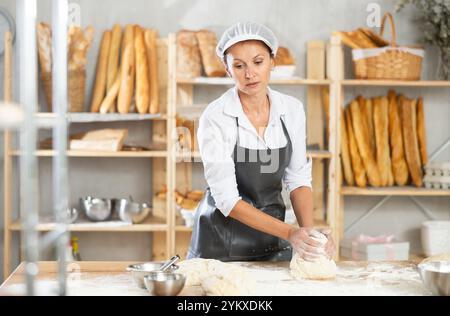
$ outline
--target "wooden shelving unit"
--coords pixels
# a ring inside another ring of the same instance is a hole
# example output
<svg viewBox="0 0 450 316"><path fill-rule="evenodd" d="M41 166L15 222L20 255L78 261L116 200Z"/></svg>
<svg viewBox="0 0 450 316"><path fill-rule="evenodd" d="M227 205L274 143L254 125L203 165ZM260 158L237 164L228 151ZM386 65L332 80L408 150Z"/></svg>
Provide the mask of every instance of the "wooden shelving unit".
<svg viewBox="0 0 450 316"><path fill-rule="evenodd" d="M67 113L67 123L74 124L97 123L106 124L113 122L130 122L144 121L151 124L153 150L143 151L102 152L94 151L76 151L68 150L67 155L71 158L141 158L148 159L152 169L152 187L156 190L164 185L170 188L175 187L170 183L171 173L170 167L172 160L169 151L172 145L170 137L167 137L173 129L172 121L173 115L169 106L168 75L168 39L159 39L157 43L158 55L158 69L160 104L160 115L131 113L127 114L111 113L107 114L91 113ZM153 193L149 191L149 201L152 201L153 214L142 223L138 224L111 225L111 223L77 223L69 225L69 231L74 232L120 233L125 232L147 232L152 234L152 250L147 253L154 260L163 260L172 252L171 241L173 226L170 220L172 216L170 212L171 208L170 202L173 198L173 190L169 190L167 201L163 201L155 197ZM5 225L4 236L5 243L4 258L4 277L8 276L11 271L12 241L13 234L22 232L22 224L19 218L13 218L12 200L13 172L13 160L20 156L20 151L13 148L12 132L6 130L4 145L4 194L5 198L4 209L4 221ZM35 117L39 128L51 127L55 120L55 113L37 113ZM40 233L55 229L55 223L41 223L36 228ZM55 154L53 150L36 150L36 157L53 157ZM103 195L109 196L106 190ZM45 193L41 190L40 194Z"/></svg>

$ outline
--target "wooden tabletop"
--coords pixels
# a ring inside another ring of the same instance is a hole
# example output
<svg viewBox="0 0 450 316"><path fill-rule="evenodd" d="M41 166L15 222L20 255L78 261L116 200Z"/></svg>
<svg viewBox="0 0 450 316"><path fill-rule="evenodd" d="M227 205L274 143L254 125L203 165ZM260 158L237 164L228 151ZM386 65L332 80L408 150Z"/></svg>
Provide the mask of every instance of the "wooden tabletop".
<svg viewBox="0 0 450 316"><path fill-rule="evenodd" d="M418 273L416 262L366 262L342 261L337 263L338 269L336 279L327 281L294 280L289 274L289 262L235 262L231 264L246 268L252 278L256 280L258 285L252 295L262 296L269 295L431 295L423 286ZM131 262L82 262L72 262L68 266L68 295L105 295L124 295L150 295L147 291L136 286L126 268ZM51 295L56 293L57 266L56 262L38 262L39 272L36 281L36 290L39 295ZM7 279L0 287L0 295L25 295L24 263L22 263ZM180 295L204 295L201 287L185 287Z"/></svg>

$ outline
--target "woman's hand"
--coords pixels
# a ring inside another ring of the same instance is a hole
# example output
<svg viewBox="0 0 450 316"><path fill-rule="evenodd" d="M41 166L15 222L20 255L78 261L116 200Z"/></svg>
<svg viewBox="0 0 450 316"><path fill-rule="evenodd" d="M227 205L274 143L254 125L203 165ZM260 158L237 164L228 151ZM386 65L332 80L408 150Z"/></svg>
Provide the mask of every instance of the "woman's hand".
<svg viewBox="0 0 450 316"><path fill-rule="evenodd" d="M325 229L318 229L319 231L327 237L327 242L325 245L325 252L329 260L330 258L330 260L334 257L335 251L335 245L334 240L331 233L332 233L331 229L327 228Z"/></svg>
<svg viewBox="0 0 450 316"><path fill-rule="evenodd" d="M315 239L312 238L317 231L313 229L309 228L292 228L292 230L290 231L288 240L291 244L294 251L298 253L300 257L307 261L315 261L326 253L324 247L325 245Z"/></svg>

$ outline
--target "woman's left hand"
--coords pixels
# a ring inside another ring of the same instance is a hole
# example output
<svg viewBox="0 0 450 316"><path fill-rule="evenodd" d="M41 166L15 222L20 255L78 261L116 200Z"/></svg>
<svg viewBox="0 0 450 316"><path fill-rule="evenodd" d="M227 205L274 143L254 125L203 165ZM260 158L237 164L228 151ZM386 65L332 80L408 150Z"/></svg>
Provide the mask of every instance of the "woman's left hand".
<svg viewBox="0 0 450 316"><path fill-rule="evenodd" d="M319 231L327 237L327 242L325 245L325 251L328 258L328 259L332 259L334 257L335 251L335 245L334 240L332 236L332 232L331 229L325 228L327 229L318 229L318 231Z"/></svg>

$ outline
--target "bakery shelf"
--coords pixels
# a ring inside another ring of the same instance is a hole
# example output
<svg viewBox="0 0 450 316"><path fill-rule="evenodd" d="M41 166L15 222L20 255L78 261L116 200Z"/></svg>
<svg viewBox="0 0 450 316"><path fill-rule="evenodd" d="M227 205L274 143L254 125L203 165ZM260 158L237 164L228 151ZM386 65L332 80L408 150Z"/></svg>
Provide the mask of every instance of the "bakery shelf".
<svg viewBox="0 0 450 316"><path fill-rule="evenodd" d="M167 157L167 151L126 151L112 152L90 151L76 151L70 150L66 152L68 157L79 157L94 158L98 157L123 158L142 158L163 157ZM38 150L34 153L39 157L51 157L55 156L55 152L52 150ZM20 151L13 151L10 153L14 156L20 156Z"/></svg>
<svg viewBox="0 0 450 316"><path fill-rule="evenodd" d="M74 232L145 232L166 231L168 228L168 226L163 219L158 218L154 217L149 217L144 223L138 224L112 224L107 222L103 223L88 223L72 224L68 225L68 230ZM55 223L39 223L37 226L37 231L43 232L50 231L55 229ZM22 231L22 224L19 222L14 222L8 227L12 231Z"/></svg>
<svg viewBox="0 0 450 316"><path fill-rule="evenodd" d="M364 188L344 186L341 189L341 195L345 195L374 196L382 196L386 195L393 196L450 196L450 190L439 189L435 189L419 188L411 186L397 187L370 187Z"/></svg>
<svg viewBox="0 0 450 316"><path fill-rule="evenodd" d="M450 87L450 81L442 81L436 80L424 81L426 80L420 81L412 81L390 80L355 80L351 79L349 80L345 80L339 81L345 86L394 86L417 87Z"/></svg>
<svg viewBox="0 0 450 316"><path fill-rule="evenodd" d="M166 114L148 114L130 113L126 114L114 113L109 113L105 114L97 113L83 112L85 113L69 113L66 115L68 122L73 123L107 122L130 121L164 120L168 118ZM56 119L56 114L49 112L42 112L40 113L36 113L35 116L39 120L43 121L47 120L51 122L52 120Z"/></svg>
<svg viewBox="0 0 450 316"><path fill-rule="evenodd" d="M178 78L177 81L178 84L204 85L233 85L233 79L225 77L221 78L222 77L199 77L197 78ZM332 82L329 80L322 80L306 79L295 77L291 78L281 79L276 79L270 80L270 84L277 85L328 85Z"/></svg>

